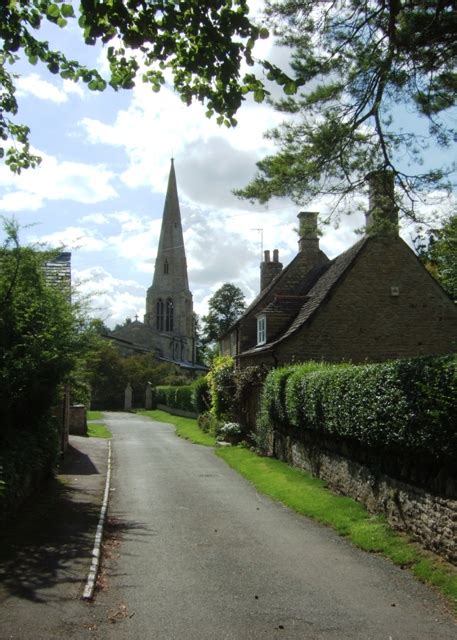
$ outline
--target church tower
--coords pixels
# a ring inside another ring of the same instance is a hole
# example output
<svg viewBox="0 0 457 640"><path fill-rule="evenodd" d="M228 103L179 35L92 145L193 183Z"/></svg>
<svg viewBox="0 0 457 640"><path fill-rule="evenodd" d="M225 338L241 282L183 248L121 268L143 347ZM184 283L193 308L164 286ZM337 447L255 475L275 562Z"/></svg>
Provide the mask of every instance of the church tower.
<svg viewBox="0 0 457 640"><path fill-rule="evenodd" d="M172 159L163 214L160 237L152 285L147 292L144 323L154 331L156 348L163 358L179 362L195 363L195 350L192 294L189 289L185 251L174 164Z"/></svg>

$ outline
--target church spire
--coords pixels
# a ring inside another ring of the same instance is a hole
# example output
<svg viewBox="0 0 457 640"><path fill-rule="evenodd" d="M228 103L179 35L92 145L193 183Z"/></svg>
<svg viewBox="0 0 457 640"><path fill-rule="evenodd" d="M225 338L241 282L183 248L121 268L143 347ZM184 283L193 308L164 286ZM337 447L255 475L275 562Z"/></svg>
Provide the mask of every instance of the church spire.
<svg viewBox="0 0 457 640"><path fill-rule="evenodd" d="M165 201L162 222L160 237L154 272L153 287L162 290L189 291L186 259L179 203L174 163L172 158Z"/></svg>
<svg viewBox="0 0 457 640"><path fill-rule="evenodd" d="M192 295L189 289L186 259L174 163L172 159L163 213L161 230L152 286L147 291L145 322L154 332L156 348L163 358L177 362L194 362L195 354L194 328Z"/></svg>

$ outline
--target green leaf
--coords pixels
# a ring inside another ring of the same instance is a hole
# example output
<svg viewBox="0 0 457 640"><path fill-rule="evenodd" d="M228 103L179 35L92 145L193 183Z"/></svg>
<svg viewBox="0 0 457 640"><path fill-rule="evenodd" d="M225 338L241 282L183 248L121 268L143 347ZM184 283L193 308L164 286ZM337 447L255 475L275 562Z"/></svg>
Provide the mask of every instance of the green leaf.
<svg viewBox="0 0 457 640"><path fill-rule="evenodd" d="M297 91L297 85L295 84L296 83L292 81L287 83L284 86L284 93L287 95L292 95L296 93Z"/></svg>
<svg viewBox="0 0 457 640"><path fill-rule="evenodd" d="M58 5L54 4L50 4L47 9L47 16L51 18L59 18L61 15L60 9Z"/></svg>
<svg viewBox="0 0 457 640"><path fill-rule="evenodd" d="M254 100L259 103L263 102L265 98L265 91L262 89L257 89L254 93Z"/></svg>
<svg viewBox="0 0 457 640"><path fill-rule="evenodd" d="M72 5L70 4L63 4L61 8L61 12L63 16L67 18L70 17L74 17L74 10Z"/></svg>

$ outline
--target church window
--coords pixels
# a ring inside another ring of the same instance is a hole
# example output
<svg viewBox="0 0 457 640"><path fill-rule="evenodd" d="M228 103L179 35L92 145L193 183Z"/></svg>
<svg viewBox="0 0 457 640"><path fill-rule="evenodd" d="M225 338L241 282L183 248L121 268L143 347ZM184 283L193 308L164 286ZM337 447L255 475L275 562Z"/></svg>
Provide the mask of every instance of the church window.
<svg viewBox="0 0 457 640"><path fill-rule="evenodd" d="M170 298L168 298L166 304L166 317L165 330L168 331L173 331L173 300Z"/></svg>
<svg viewBox="0 0 457 640"><path fill-rule="evenodd" d="M263 315L257 318L257 345L262 345L266 343L266 317Z"/></svg>
<svg viewBox="0 0 457 640"><path fill-rule="evenodd" d="M156 326L157 330L162 331L163 331L164 327L164 305L163 300L159 298L157 301L156 308Z"/></svg>
<svg viewBox="0 0 457 640"><path fill-rule="evenodd" d="M164 274L168 274L169 272L169 266L167 258L165 258L164 265Z"/></svg>

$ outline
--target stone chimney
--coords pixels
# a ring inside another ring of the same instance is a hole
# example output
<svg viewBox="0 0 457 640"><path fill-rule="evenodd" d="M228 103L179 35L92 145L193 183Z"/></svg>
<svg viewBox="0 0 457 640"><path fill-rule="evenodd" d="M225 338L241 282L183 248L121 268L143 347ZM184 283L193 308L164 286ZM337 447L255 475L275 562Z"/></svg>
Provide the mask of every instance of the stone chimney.
<svg viewBox="0 0 457 640"><path fill-rule="evenodd" d="M276 248L273 252L273 261L271 261L270 256L270 251L265 249L264 254L264 260L260 266L260 288L261 292L282 270L283 266L279 261L279 252Z"/></svg>
<svg viewBox="0 0 457 640"><path fill-rule="evenodd" d="M366 235L398 235L398 208L395 202L394 185L394 174L390 171L382 170L369 173L366 178L369 185L369 207L366 216Z"/></svg>
<svg viewBox="0 0 457 640"><path fill-rule="evenodd" d="M299 251L305 251L310 254L319 252L319 240L317 223L318 213L316 212L303 211L298 214L299 222Z"/></svg>

